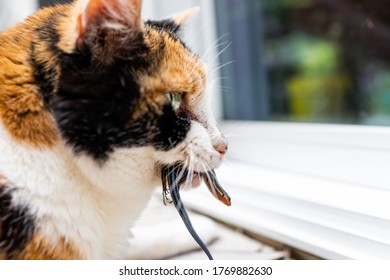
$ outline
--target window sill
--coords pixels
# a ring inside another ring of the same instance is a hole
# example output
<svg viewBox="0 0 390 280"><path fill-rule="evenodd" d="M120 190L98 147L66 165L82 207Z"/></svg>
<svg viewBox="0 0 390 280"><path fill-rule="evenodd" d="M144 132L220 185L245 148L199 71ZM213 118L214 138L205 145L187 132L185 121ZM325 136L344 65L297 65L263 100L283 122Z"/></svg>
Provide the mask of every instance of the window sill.
<svg viewBox="0 0 390 280"><path fill-rule="evenodd" d="M240 138L232 141L231 157L218 173L221 182L232 198L233 207L228 208L215 202L203 187L199 191L187 193L184 197L186 205L196 210L254 233L262 235L287 245L326 259L390 259L390 214L389 209L390 193L388 176L390 133L388 128L344 126L282 124L263 123L243 123L225 126L225 130L234 127Z"/></svg>

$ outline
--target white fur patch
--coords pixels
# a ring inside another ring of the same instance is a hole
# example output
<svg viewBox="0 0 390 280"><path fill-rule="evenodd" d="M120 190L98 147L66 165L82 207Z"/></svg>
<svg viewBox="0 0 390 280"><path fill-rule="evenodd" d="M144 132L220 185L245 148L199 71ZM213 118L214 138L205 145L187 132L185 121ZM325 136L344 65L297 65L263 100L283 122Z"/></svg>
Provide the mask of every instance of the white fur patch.
<svg viewBox="0 0 390 280"><path fill-rule="evenodd" d="M146 206L156 183L151 164L146 160L145 155L150 153L147 149L119 150L113 154L113 159L108 162L106 166L100 167L87 157L82 157L77 161L70 149L60 144L52 149L38 150L16 142L12 139L2 125L0 125L0 172L18 188L14 193L14 203L20 203L28 205L38 221L38 229L55 244L62 236L70 240L79 247L87 259L102 259L123 258L125 250L128 246L127 238L130 234L129 229Z"/></svg>

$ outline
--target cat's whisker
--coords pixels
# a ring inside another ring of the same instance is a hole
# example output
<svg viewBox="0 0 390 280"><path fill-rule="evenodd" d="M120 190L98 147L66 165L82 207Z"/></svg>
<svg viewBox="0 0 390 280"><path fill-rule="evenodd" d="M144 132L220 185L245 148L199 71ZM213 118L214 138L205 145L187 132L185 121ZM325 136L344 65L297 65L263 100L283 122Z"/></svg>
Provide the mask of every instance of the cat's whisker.
<svg viewBox="0 0 390 280"><path fill-rule="evenodd" d="M231 170L233 171L231 172L233 172L235 168L234 169L234 165L233 161L229 160L231 159L227 159L224 161L224 165Z"/></svg>
<svg viewBox="0 0 390 280"><path fill-rule="evenodd" d="M207 30L208 30L210 25L216 25L216 19L208 18L209 22L206 23L201 25L200 26L194 34L195 35L190 37L192 37L190 41L189 39L189 45L196 46L199 42L198 38L202 37ZM217 38L207 49L207 50L211 47L217 43L225 37L226 37L230 34L227 33ZM202 58L203 60L203 56L201 56Z"/></svg>
<svg viewBox="0 0 390 280"><path fill-rule="evenodd" d="M214 169L212 168L211 165L204 161L202 161L202 163L206 168L207 171L210 171Z"/></svg>
<svg viewBox="0 0 390 280"><path fill-rule="evenodd" d="M177 168L180 168L180 172L177 176L175 180L175 184L180 184L183 182L181 182L183 177L186 172L188 172L187 170L180 165L177 165Z"/></svg>
<svg viewBox="0 0 390 280"><path fill-rule="evenodd" d="M229 129L228 130L224 130L223 132L226 138L227 136L228 140L230 138L247 139L247 136L246 136L241 133L239 133L239 131L242 126L240 125L236 125L233 127L229 127Z"/></svg>
<svg viewBox="0 0 390 280"><path fill-rule="evenodd" d="M189 173L191 169L192 162L191 161L191 157L189 156L186 160L185 164L185 168L188 170L188 174ZM188 176L188 175L187 173L187 178Z"/></svg>
<svg viewBox="0 0 390 280"><path fill-rule="evenodd" d="M218 79L223 80L227 80L231 79L231 77L227 77L219 76Z"/></svg>
<svg viewBox="0 0 390 280"><path fill-rule="evenodd" d="M186 169L182 168L180 164L178 164L173 167L173 168L166 172L164 172L165 169L163 168L164 175L163 176L163 184L168 184L167 181L168 183L169 175L170 177L172 173L176 173L177 170L180 169L180 174L179 172L178 176L175 176L175 180L174 182L175 184L179 184L182 177L183 177L185 170ZM169 189L167 192L169 193Z"/></svg>
<svg viewBox="0 0 390 280"><path fill-rule="evenodd" d="M193 179L194 169L193 151L191 150L189 150L189 158L188 156L189 161L188 172L186 180L187 182L191 183Z"/></svg>
<svg viewBox="0 0 390 280"><path fill-rule="evenodd" d="M203 169L203 173L208 173L210 169L208 169L206 165L208 165L202 160L200 160L200 164Z"/></svg>
<svg viewBox="0 0 390 280"><path fill-rule="evenodd" d="M221 88L219 91L224 94L226 94L230 92L230 89L226 88Z"/></svg>
<svg viewBox="0 0 390 280"><path fill-rule="evenodd" d="M236 62L237 61L232 60L232 61L227 62L213 69L211 69L213 70L209 72L209 76L210 74L211 76L215 74L216 72L224 67L225 67Z"/></svg>
<svg viewBox="0 0 390 280"><path fill-rule="evenodd" d="M224 86L221 85L220 87L219 85L219 89L222 90L226 91L232 89L230 87Z"/></svg>
<svg viewBox="0 0 390 280"><path fill-rule="evenodd" d="M213 195L214 197L218 197L217 192L215 186L212 182L213 182L212 178L210 176L209 170L207 170L207 169L203 162L201 162L201 164L203 167L205 171L203 175L203 176L207 176L206 177L207 182L206 180L205 182L210 191Z"/></svg>
<svg viewBox="0 0 390 280"><path fill-rule="evenodd" d="M196 70L197 69L203 64L203 62L199 60L200 61L197 61L189 72L188 76L191 77L192 77Z"/></svg>
<svg viewBox="0 0 390 280"><path fill-rule="evenodd" d="M240 134L235 132L230 132L232 133L227 132L225 133L224 131L224 135L228 140L231 139L248 139L245 136L241 135Z"/></svg>
<svg viewBox="0 0 390 280"><path fill-rule="evenodd" d="M234 43L230 42L229 44L220 51L217 54L210 62L207 63L211 64L214 63L229 47Z"/></svg>
<svg viewBox="0 0 390 280"><path fill-rule="evenodd" d="M221 41L229 36L229 34L227 33L218 38L211 44L210 45L206 50L202 56L202 60L203 60L207 61L208 55L213 52L218 48L224 45L230 43L227 41L221 42Z"/></svg>
<svg viewBox="0 0 390 280"><path fill-rule="evenodd" d="M221 41L225 36L226 38L228 34L224 34L226 35L221 36L221 38L217 39L214 43L210 45L202 56L202 60L206 61L207 63L207 55L214 51L220 47L226 44L228 44L228 42L225 42L219 43L220 39Z"/></svg>

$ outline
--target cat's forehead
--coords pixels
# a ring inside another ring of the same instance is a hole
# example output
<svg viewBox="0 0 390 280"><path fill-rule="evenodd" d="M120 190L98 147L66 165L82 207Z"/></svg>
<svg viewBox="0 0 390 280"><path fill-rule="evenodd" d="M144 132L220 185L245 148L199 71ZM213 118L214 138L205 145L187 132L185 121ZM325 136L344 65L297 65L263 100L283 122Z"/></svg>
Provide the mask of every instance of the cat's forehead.
<svg viewBox="0 0 390 280"><path fill-rule="evenodd" d="M196 56L184 42L179 35L181 27L172 20L168 19L169 20L151 21L146 21L144 27L144 37L147 44L152 48L159 48L167 50L173 50L183 52L183 54L189 55Z"/></svg>
<svg viewBox="0 0 390 280"><path fill-rule="evenodd" d="M157 93L166 92L184 92L197 95L198 94L203 94L207 78L205 66L197 54L192 52L188 46L183 41L177 33L179 27L175 26L174 22L170 20L164 21L149 21L145 23L144 30L144 41L149 50L148 55L149 60L154 61L157 65L157 69L153 72L146 73L140 77L141 81L141 85L146 91L151 90Z"/></svg>

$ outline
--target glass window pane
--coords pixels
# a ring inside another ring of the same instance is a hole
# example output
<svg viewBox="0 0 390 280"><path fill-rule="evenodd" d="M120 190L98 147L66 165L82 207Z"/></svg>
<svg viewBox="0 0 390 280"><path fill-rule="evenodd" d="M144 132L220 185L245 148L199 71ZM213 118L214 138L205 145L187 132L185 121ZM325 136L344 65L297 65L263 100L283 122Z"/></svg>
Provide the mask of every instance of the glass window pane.
<svg viewBox="0 0 390 280"><path fill-rule="evenodd" d="M215 0L217 13L220 50L224 50L220 57L221 64L233 61L220 69L223 92L225 113L225 119L309 122L366 124L383 125L390 124L390 19L388 9L385 8L390 2L385 0L263 0L259 1L237 0Z"/></svg>

